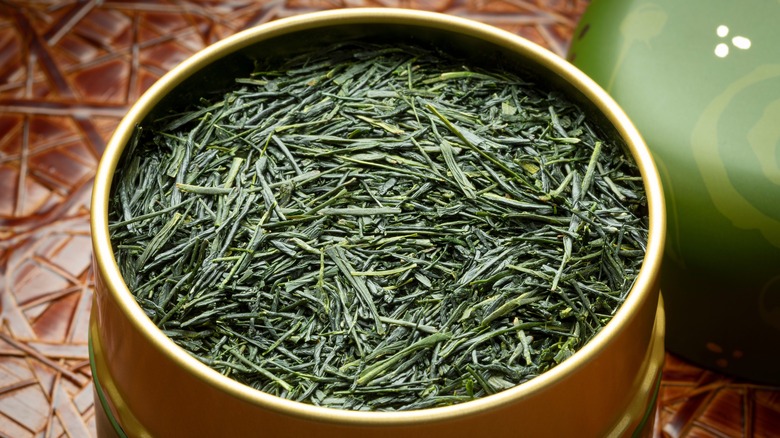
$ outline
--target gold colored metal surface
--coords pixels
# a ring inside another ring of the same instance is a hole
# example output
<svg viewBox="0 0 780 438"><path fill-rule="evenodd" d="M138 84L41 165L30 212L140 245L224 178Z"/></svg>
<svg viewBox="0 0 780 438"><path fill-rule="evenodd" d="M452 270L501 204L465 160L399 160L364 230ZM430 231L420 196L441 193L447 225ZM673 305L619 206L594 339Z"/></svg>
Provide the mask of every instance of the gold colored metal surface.
<svg viewBox="0 0 780 438"><path fill-rule="evenodd" d="M653 437L655 419L665 354L664 352L665 318L663 299L659 299L651 343L646 352L647 356L643 364L643 369L638 373L635 381L628 393L633 395L633 399L629 403L620 419L611 431L605 436L614 437L628 436L637 437Z"/></svg>
<svg viewBox="0 0 780 438"><path fill-rule="evenodd" d="M657 280L663 245L665 213L659 177L649 153L638 132L613 100L584 74L554 54L515 35L493 27L452 16L408 10L386 9L351 9L310 14L279 20L235 35L198 52L162 78L140 98L120 124L105 151L95 179L91 219L96 278L96 299L93 311L93 345L96 350L94 367L120 425L139 434L143 431L155 436L235 436L256 435L259 430L270 436L398 436L402 434L455 437L489 433L495 436L516 436L519 431L532 436L601 436L620 422L635 396L631 391L648 362L648 350L653 346L659 296ZM650 232L643 267L630 294L611 322L582 349L565 362L538 377L509 390L474 401L446 407L406 412L359 412L318 407L282 399L255 390L223 376L190 356L164 335L142 311L124 283L113 256L108 233L108 204L113 173L134 126L179 86L205 68L238 51L251 51L264 44L300 46L313 35L361 34L392 29L394 34L461 42L476 55L482 47L496 48L598 113L624 142L639 166L647 190Z"/></svg>

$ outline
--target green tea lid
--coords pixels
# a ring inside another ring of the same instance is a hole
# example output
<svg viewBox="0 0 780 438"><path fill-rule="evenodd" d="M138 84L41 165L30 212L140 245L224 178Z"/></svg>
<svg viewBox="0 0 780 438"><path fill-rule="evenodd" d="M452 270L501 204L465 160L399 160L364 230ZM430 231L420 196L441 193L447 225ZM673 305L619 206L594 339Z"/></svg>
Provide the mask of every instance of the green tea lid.
<svg viewBox="0 0 780 438"><path fill-rule="evenodd" d="M667 349L699 365L758 381L780 384L780 25L780 0L592 0L574 35L568 59L605 88L625 110L647 141L663 179L668 213L667 243L660 281L667 312Z"/></svg>

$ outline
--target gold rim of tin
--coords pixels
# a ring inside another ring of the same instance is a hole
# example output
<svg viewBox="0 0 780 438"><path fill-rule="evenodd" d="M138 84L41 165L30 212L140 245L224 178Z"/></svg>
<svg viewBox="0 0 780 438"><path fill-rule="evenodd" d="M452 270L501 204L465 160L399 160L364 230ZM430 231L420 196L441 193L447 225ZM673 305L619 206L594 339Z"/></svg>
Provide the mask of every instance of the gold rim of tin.
<svg viewBox="0 0 780 438"><path fill-rule="evenodd" d="M130 109L118 126L108 145L97 169L91 204L91 227L96 265L114 301L128 317L135 329L180 367L203 381L249 403L289 415L320 421L377 426L432 422L455 416L472 415L525 398L561 380L578 367L594 359L628 323L651 293L655 285L664 243L665 211L660 178L649 151L640 134L616 102L597 84L578 69L550 51L521 37L495 27L468 19L438 13L392 8L357 8L315 12L281 19L243 31L205 48L184 61L156 82ZM572 357L537 377L499 393L451 406L399 412L366 412L314 406L277 397L251 388L221 374L191 356L161 332L140 308L124 282L115 259L108 232L108 204L114 171L134 128L166 94L197 71L224 56L263 40L297 31L335 25L380 24L414 25L456 32L502 46L535 62L554 73L580 91L613 125L625 142L643 177L648 203L649 233L645 257L639 274L625 301L608 324Z"/></svg>

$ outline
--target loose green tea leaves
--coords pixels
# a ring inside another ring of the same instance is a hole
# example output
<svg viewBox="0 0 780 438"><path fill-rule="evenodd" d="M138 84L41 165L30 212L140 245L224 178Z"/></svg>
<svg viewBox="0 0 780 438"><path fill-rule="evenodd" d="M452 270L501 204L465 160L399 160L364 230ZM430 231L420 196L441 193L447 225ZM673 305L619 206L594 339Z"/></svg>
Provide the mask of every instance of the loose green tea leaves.
<svg viewBox="0 0 780 438"><path fill-rule="evenodd" d="M199 360L227 376L270 394L317 405L358 410L409 410L448 405L498 392L533 378L569 357L603 327L623 301L641 266L647 237L646 200L637 168L619 145L600 136L582 111L557 92L541 88L511 72L484 69L423 47L346 43L328 47L278 63L258 64L252 77L238 78L233 88L191 106L176 108L139 128L117 171L110 210L112 242L122 274L141 307L166 335Z"/></svg>

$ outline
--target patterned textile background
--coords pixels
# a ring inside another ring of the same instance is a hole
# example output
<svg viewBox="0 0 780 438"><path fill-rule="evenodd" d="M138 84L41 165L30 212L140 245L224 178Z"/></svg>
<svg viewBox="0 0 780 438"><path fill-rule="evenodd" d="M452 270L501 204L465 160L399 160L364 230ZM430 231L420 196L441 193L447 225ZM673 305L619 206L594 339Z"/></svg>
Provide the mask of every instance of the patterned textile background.
<svg viewBox="0 0 780 438"><path fill-rule="evenodd" d="M92 300L93 281L88 218L89 199L94 171L107 141L126 110L157 78L199 49L243 29L278 18L323 9L369 6L416 8L467 17L514 32L564 55L578 19L589 3L585 0L350 0L194 1L0 0L0 437L94 437L94 411L87 343L87 326ZM722 437L780 437L780 390L732 380L714 372L700 369L668 354L664 373L656 431L657 436Z"/></svg>

